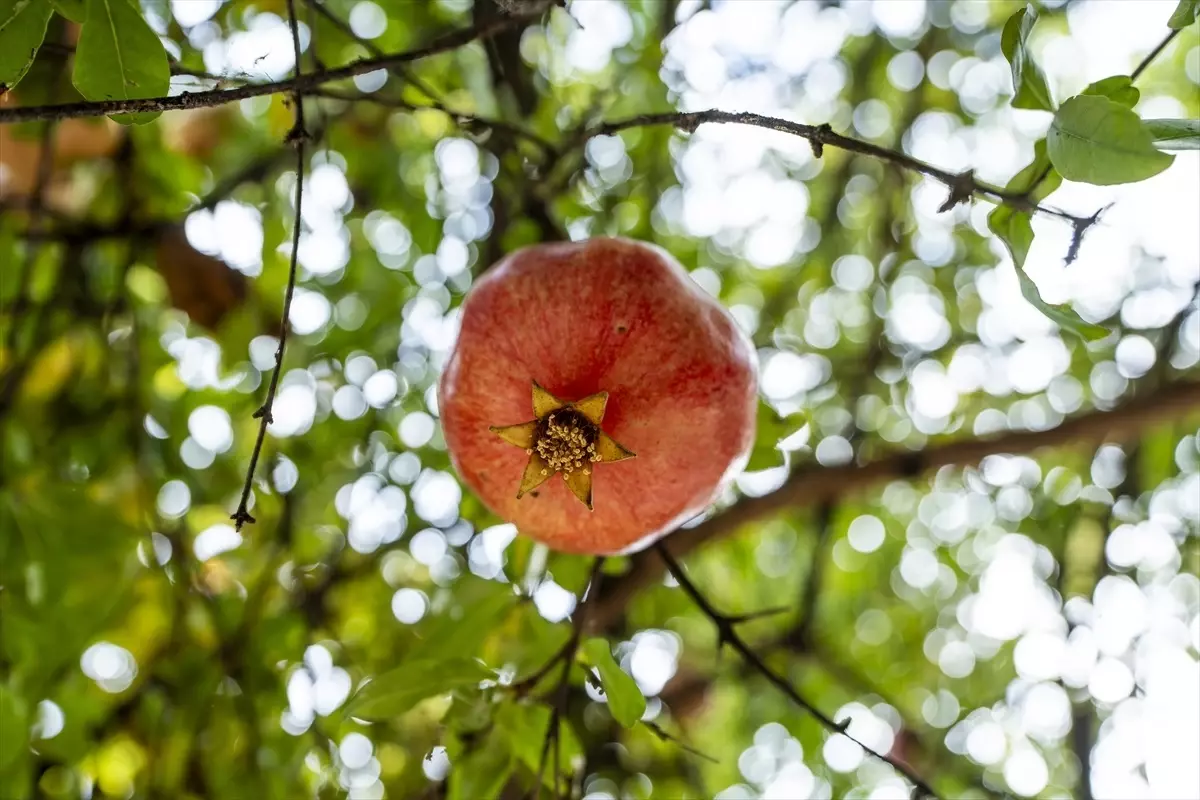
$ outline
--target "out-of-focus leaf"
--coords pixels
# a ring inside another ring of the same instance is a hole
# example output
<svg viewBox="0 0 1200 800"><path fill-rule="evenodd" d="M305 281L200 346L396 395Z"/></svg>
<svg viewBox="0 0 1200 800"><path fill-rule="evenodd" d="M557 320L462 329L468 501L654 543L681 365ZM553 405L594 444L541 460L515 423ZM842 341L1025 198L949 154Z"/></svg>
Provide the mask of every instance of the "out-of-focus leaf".
<svg viewBox="0 0 1200 800"><path fill-rule="evenodd" d="M771 405L760 398L758 406L755 444L746 467L746 471L757 471L780 466L783 462L783 456L779 443L801 428L804 424L803 418L796 416L782 417Z"/></svg>
<svg viewBox="0 0 1200 800"><path fill-rule="evenodd" d="M87 17L76 50L73 82L82 95L90 100L138 99L164 95L169 88L170 74L166 53L160 40L143 18L138 8L128 0L87 0ZM161 112L112 115L113 119L123 124L145 124L157 118Z"/></svg>
<svg viewBox="0 0 1200 800"><path fill-rule="evenodd" d="M1044 74L1028 50L1027 40L1037 20L1037 11L1031 4L1009 18L1003 29L1001 43L1002 50L1010 65L1014 88L1013 107L1024 109L1052 111L1055 107Z"/></svg>
<svg viewBox="0 0 1200 800"><path fill-rule="evenodd" d="M448 781L448 800L483 800L499 797L501 792L511 773L514 763L512 751L506 736L494 733L460 760L454 762Z"/></svg>
<svg viewBox="0 0 1200 800"><path fill-rule="evenodd" d="M51 6L60 14L73 22L83 24L86 20L86 5L85 0L50 0Z"/></svg>
<svg viewBox="0 0 1200 800"><path fill-rule="evenodd" d="M625 727L631 727L640 720L646 709L646 701L633 678L621 669L613 657L608 641L602 638L593 638L586 641L583 646L583 653L590 663L598 670L611 713L616 720Z"/></svg>
<svg viewBox="0 0 1200 800"><path fill-rule="evenodd" d="M460 589L462 615L447 613L427 617L417 629L418 642L405 656L415 660L438 659L449 653L461 656L476 656L486 638L515 605L517 599L503 584L479 581L472 592L466 579Z"/></svg>
<svg viewBox="0 0 1200 800"><path fill-rule="evenodd" d="M52 9L42 0L0 0L0 95L15 86L30 68L44 39Z"/></svg>
<svg viewBox="0 0 1200 800"><path fill-rule="evenodd" d="M1081 95L1099 96L1106 97L1131 109L1135 106L1140 98L1140 92L1133 84L1130 76L1120 75L1106 78L1091 84L1082 91Z"/></svg>
<svg viewBox="0 0 1200 800"><path fill-rule="evenodd" d="M510 743L515 757L536 775L539 768L543 746L549 727L551 715L550 708L542 703L507 703L496 714L498 729L503 732ZM567 719L559 718L559 772L569 772L571 762L582 755L582 746ZM547 786L552 785L553 764L547 763L543 779Z"/></svg>
<svg viewBox="0 0 1200 800"><path fill-rule="evenodd" d="M449 658L413 660L379 676L364 686L351 698L346 707L346 714L363 719L378 720L391 718L402 714L424 699L456 690L477 687L483 681L495 675L475 660L458 657Z"/></svg>
<svg viewBox="0 0 1200 800"><path fill-rule="evenodd" d="M1140 181L1158 174L1173 163L1175 157L1156 150L1151 136L1135 113L1122 104L1101 96L1081 95L1067 100L1058 111L1047 135L1047 151L1054 166L1066 179L1100 185L1111 185Z"/></svg>
<svg viewBox="0 0 1200 800"><path fill-rule="evenodd" d="M1153 139L1155 146L1164 150L1193 150L1200 149L1200 120L1190 119L1149 119L1142 122Z"/></svg>
<svg viewBox="0 0 1200 800"><path fill-rule="evenodd" d="M5 776L27 748L29 725L26 708L21 700L8 686L0 684L0 780Z"/></svg>
<svg viewBox="0 0 1200 800"><path fill-rule="evenodd" d="M1167 23L1169 28L1176 30L1183 29L1200 17L1200 0L1180 0L1180 1Z"/></svg>

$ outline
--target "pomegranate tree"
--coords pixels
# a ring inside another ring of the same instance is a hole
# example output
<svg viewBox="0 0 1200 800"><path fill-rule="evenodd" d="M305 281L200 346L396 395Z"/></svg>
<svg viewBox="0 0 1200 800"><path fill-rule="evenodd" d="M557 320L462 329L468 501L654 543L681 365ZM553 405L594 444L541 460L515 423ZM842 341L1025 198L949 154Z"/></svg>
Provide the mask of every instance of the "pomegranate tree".
<svg viewBox="0 0 1200 800"><path fill-rule="evenodd" d="M520 532L561 551L596 554L628 552L645 546L708 506L745 461L753 440L756 405L755 350L725 309L696 285L673 257L658 247L623 239L597 238L582 242L542 244L511 253L486 272L463 301L460 335L441 379L439 407L450 456L461 477L494 513L516 524Z"/></svg>

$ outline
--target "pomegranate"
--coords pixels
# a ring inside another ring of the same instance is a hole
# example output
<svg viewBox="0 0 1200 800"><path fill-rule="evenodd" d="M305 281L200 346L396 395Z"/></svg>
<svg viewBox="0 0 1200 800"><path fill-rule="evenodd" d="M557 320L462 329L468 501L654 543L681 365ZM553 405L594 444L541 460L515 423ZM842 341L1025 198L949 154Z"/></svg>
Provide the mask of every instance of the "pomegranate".
<svg viewBox="0 0 1200 800"><path fill-rule="evenodd" d="M640 550L708 506L745 461L753 441L756 406L756 365L753 347L723 306L702 291L673 257L656 246L615 238L597 238L582 242L540 244L505 256L474 285L463 304L459 337L440 381L439 407L449 454L463 480L495 514L516 524L519 531L559 551L605 555Z"/></svg>

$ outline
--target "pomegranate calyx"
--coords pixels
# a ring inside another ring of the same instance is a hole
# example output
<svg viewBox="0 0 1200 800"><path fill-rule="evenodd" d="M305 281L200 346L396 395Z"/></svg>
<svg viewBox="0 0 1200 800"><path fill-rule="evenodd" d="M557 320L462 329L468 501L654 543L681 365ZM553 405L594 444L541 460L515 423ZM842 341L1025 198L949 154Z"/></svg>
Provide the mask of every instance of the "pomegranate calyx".
<svg viewBox="0 0 1200 800"><path fill-rule="evenodd" d="M601 429L608 397L608 392L600 392L573 402L558 399L534 381L532 387L533 420L509 426L490 426L490 430L506 442L524 449L529 456L517 493L519 499L556 474L561 474L568 488L588 509L592 511L592 466L596 463L609 463L636 457L633 453L619 444Z"/></svg>

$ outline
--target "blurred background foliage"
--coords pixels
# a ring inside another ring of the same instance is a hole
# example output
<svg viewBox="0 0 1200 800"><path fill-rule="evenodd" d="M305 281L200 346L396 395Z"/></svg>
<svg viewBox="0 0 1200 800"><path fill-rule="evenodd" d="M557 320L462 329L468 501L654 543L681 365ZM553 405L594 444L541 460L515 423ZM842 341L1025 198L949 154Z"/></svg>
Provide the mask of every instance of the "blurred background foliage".
<svg viewBox="0 0 1200 800"><path fill-rule="evenodd" d="M0 125L0 476L0 794L4 797L519 797L534 794L541 762L558 758L573 797L907 798L907 781L797 708L732 653L718 653L713 625L648 555L609 559L595 593L600 612L559 696L555 672L530 691L513 691L564 647L592 562L538 549L459 487L438 428L435 386L472 278L502 255L530 242L605 234L650 240L668 248L753 336L762 361L759 445L716 516L671 537L698 588L729 615L783 608L737 627L769 666L866 745L908 766L943 797L1200 797L1194 754L1200 750L1200 437L1197 408L1200 154L1183 149L1155 178L1118 187L1065 182L1046 202L1081 217L1112 204L1065 267L1073 226L1049 215L1033 217L1023 272L1067 318L1105 326L1096 342L1069 335L1028 303L985 200L939 212L947 187L882 160L747 126L631 126L616 135L595 135L604 122L679 109L748 110L821 126L1002 187L1032 160L1053 116L1014 99L1005 23L1025 6L999 0L735 0L727 2L576 0L552 7L520 0L331 0L296 3L305 73L421 47L456 29L500 30L416 62L319 87L304 101L309 139L291 336L246 528L232 526L275 353L294 219L293 99L281 93L124 124L102 118ZM1145 120L1200 116L1200 43L1194 2L1042 1L1036 26L1019 43L1058 101L1134 66L1171 35L1124 96ZM140 12L165 49L171 94L286 79L295 65L285 0L141 0ZM0 109L92 99L110 73L80 75L80 25L106 3L54 0L41 48ZM160 56L125 20L114 36L156 75ZM561 700L562 736L545 755L552 703ZM953 457L955 443L992 435L999 441ZM1084 419L1076 438L1053 434L1070 417Z"/></svg>

